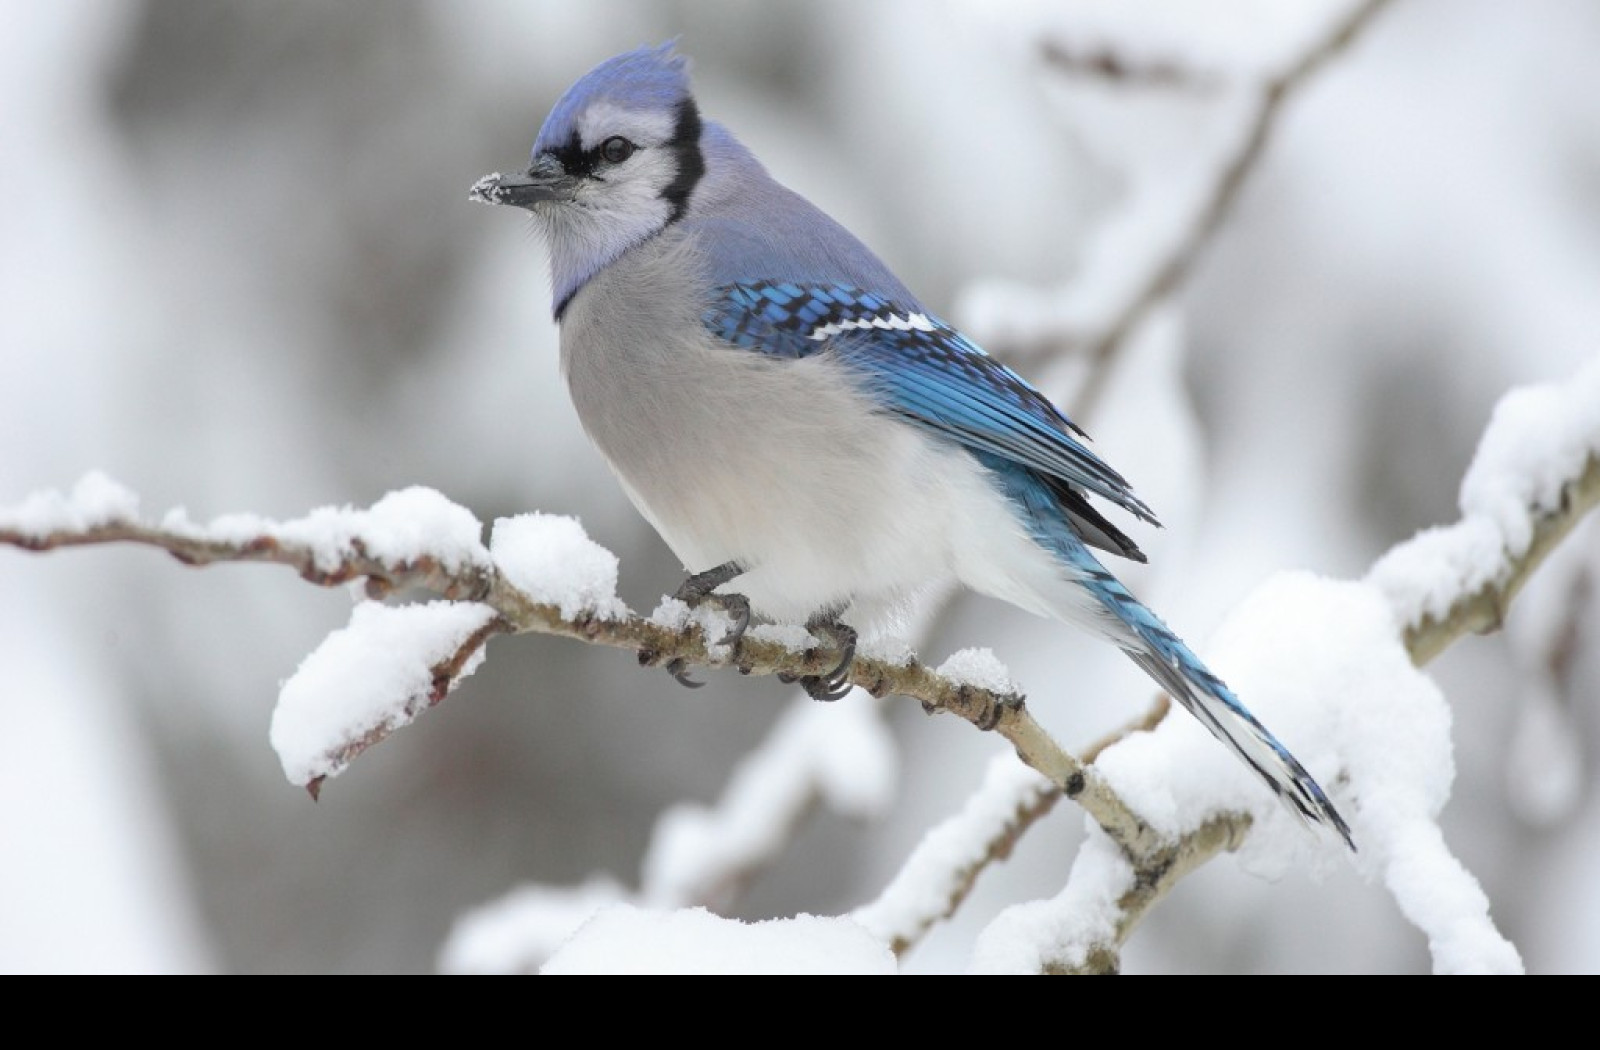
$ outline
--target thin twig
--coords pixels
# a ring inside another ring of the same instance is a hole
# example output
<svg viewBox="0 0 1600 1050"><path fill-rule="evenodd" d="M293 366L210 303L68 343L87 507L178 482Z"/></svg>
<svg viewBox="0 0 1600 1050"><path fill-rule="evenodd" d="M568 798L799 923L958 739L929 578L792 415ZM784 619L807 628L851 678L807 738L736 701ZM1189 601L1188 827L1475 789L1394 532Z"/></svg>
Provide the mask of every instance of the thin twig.
<svg viewBox="0 0 1600 1050"><path fill-rule="evenodd" d="M1153 61L1127 58L1110 47L1074 48L1055 40L1047 40L1041 45L1040 54L1043 61L1057 71L1067 75L1151 88L1199 90L1214 88L1221 78L1214 72L1197 69L1180 61Z"/></svg>
<svg viewBox="0 0 1600 1050"><path fill-rule="evenodd" d="M1285 103L1324 68L1328 62L1345 49L1392 0L1363 0L1289 67L1261 84L1256 110L1239 143L1218 169L1216 179L1185 235L1154 268L1103 332L1088 341L1083 353L1089 369L1072 406L1082 418L1091 417L1109 379L1113 359L1130 334L1157 304L1171 296L1185 281L1235 205L1244 185L1258 164L1280 118Z"/></svg>

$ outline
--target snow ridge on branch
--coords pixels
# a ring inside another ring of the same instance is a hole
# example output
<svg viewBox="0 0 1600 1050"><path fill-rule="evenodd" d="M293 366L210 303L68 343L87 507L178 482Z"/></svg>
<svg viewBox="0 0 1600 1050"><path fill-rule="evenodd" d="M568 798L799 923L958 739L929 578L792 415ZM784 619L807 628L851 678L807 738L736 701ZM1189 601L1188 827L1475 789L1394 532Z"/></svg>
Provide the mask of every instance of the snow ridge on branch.
<svg viewBox="0 0 1600 1050"><path fill-rule="evenodd" d="M352 759L443 697L461 676L476 667L478 651L495 634L544 633L636 651L642 665L733 666L746 675L814 675L833 669L839 655L810 637L807 646L791 647L779 632L752 632L734 652L706 641L723 634L718 612L701 609L685 618L681 606L648 618L632 615L615 595L616 557L589 541L576 521L551 515L525 515L497 522L490 549L478 542L481 527L471 513L430 490L414 487L385 497L369 509L321 508L302 518L281 522L253 515L229 515L203 527L176 510L157 523L141 518L135 494L101 474L90 474L69 493L39 492L0 516L0 542L39 552L89 544L127 542L163 549L189 566L230 562L265 562L289 566L310 582L325 586L361 581L372 599L411 589L488 609L463 621L435 616L425 671L412 666L387 676L398 685L379 700L370 696L376 647L365 636L393 620L361 614L346 631L334 634L301 668L319 684L309 691L297 672L281 693L302 723L309 708L340 712L312 731L297 730L292 754L279 753L290 779L317 792L324 777L341 772ZM928 712L948 711L1006 738L1027 762L1087 809L1115 840L1143 855L1159 848L1160 837L1031 717L1020 694L933 672L913 657L898 662L861 654L852 665L851 682L878 697L894 694L918 699ZM349 691L368 696L356 718L336 695Z"/></svg>

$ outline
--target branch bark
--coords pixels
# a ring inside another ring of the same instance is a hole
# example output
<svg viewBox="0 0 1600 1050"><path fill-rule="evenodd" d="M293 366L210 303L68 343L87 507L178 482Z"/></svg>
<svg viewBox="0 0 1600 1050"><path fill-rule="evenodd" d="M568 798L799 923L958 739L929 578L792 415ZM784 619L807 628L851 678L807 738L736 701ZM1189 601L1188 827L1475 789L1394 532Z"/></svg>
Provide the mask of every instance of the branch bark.
<svg viewBox="0 0 1600 1050"><path fill-rule="evenodd" d="M328 547L293 539L293 526L262 521L254 534L222 537L195 526L163 527L119 513L88 524L38 530L0 516L0 542L38 553L91 544L130 543L161 549L194 568L236 561L289 566L308 581L325 587L362 580L369 595L378 598L401 590L421 590L455 600L481 602L495 610L497 617L474 642L472 652L493 634L545 633L637 652L641 665L656 666L679 660L687 667L734 667L746 675L817 675L835 668L840 655L827 645L796 652L777 642L748 635L735 652L709 643L697 623L679 631L638 615L602 616L587 611L565 616L558 605L538 601L509 581L484 550L476 560L463 561L440 552L397 558L373 554L378 545L355 535L332 556ZM1008 740L1024 762L1044 774L1063 794L1078 801L1119 844L1141 856L1158 847L1158 837L1096 774L1058 744L1028 712L1022 695L979 688L944 678L914 659L902 664L861 656L852 665L849 680L879 698L893 693L919 700L927 712L947 711ZM442 698L470 650L436 668L435 693ZM377 731L352 745L349 758L384 739L389 731Z"/></svg>

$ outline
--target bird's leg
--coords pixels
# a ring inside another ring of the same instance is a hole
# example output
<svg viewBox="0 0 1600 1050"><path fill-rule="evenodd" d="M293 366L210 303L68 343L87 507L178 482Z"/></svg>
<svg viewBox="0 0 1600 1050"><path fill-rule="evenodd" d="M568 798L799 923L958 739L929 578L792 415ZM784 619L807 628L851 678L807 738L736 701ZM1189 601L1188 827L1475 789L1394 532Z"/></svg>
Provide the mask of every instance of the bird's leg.
<svg viewBox="0 0 1600 1050"><path fill-rule="evenodd" d="M718 644L737 648L749 626L751 618L750 603L745 596L737 594L715 594L715 589L741 575L746 570L736 562L730 561L705 571L689 576L674 593L673 597L694 608L705 602L715 603L733 618L733 625ZM667 672L683 686L697 688L704 684L689 677L683 658L675 658L666 665Z"/></svg>
<svg viewBox="0 0 1600 1050"><path fill-rule="evenodd" d="M718 644L736 647L749 627L751 616L750 603L745 596L738 594L715 594L715 589L742 574L745 570L735 562L729 561L706 571L689 576L674 593L673 597L693 607L709 601L719 606L733 618L733 626Z"/></svg>
<svg viewBox="0 0 1600 1050"><path fill-rule="evenodd" d="M780 680L791 683L797 681L813 700L833 702L845 696L850 690L849 674L854 661L858 636L856 630L838 619L838 613L830 611L814 615L806 624L807 630L823 636L838 646L841 651L841 659L835 668L823 675L796 676L785 674L779 674Z"/></svg>

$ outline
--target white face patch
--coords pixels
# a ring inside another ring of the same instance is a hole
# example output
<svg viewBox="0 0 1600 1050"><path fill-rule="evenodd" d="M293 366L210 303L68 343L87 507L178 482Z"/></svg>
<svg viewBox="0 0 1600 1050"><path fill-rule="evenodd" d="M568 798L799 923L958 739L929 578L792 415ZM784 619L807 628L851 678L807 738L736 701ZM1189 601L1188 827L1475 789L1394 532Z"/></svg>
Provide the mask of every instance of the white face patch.
<svg viewBox="0 0 1600 1050"><path fill-rule="evenodd" d="M676 160L665 147L644 147L621 164L605 170L592 179L580 181L576 194L577 201L594 210L638 217L660 215L664 219L669 207L660 194L675 179L677 172Z"/></svg>
<svg viewBox="0 0 1600 1050"><path fill-rule="evenodd" d="M586 108L576 122L581 147L588 150L611 137L620 135L639 146L649 147L664 144L672 138L675 128L675 115L669 112L642 112L617 106L605 100L599 100Z"/></svg>

